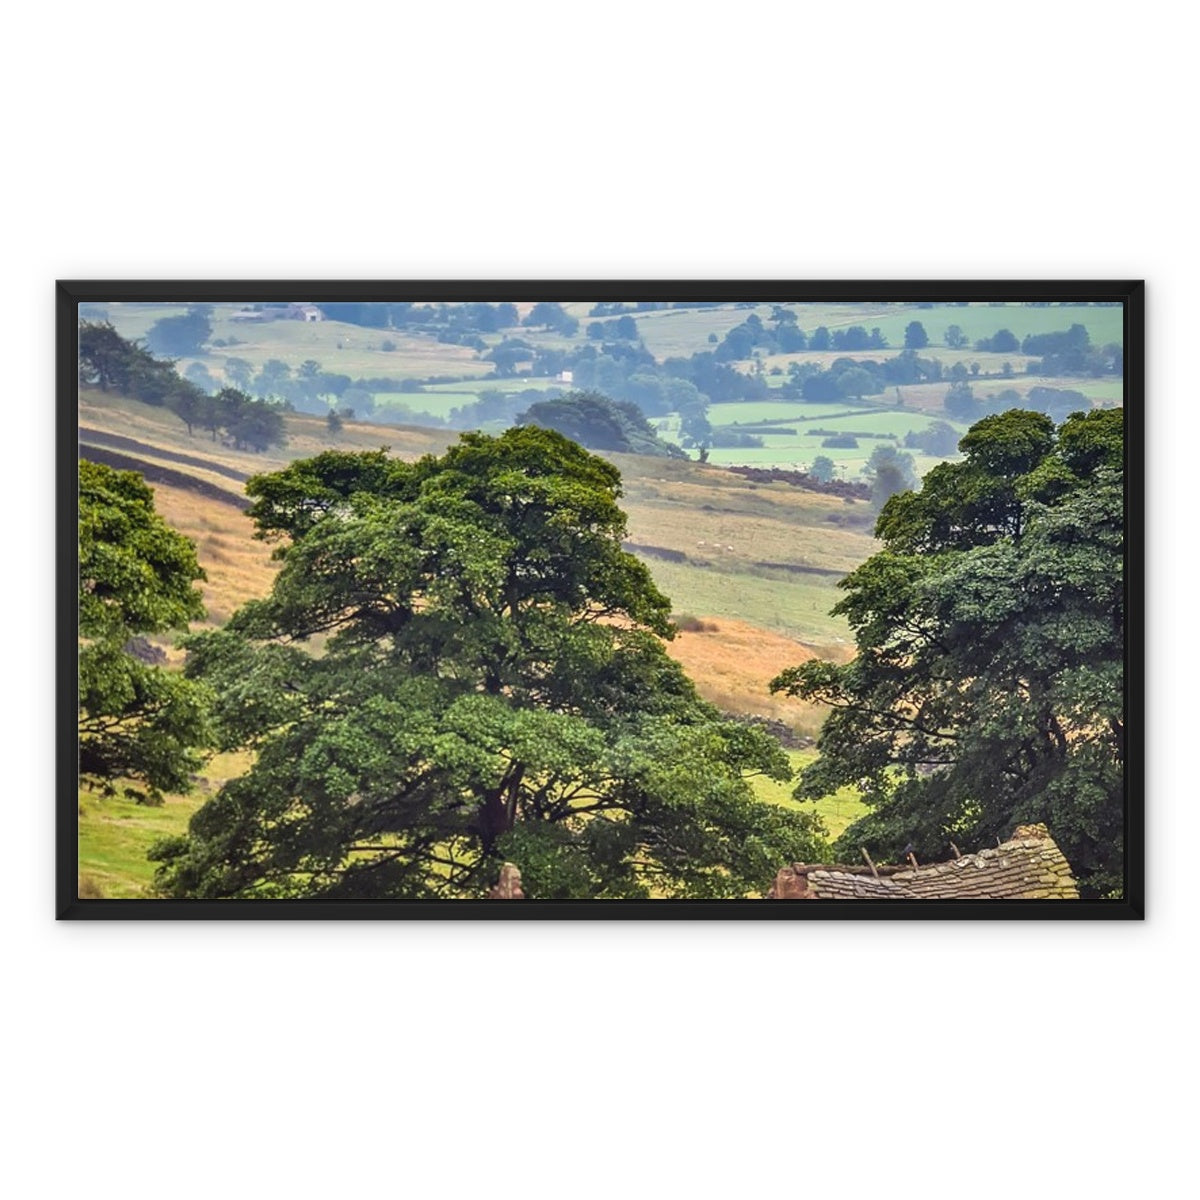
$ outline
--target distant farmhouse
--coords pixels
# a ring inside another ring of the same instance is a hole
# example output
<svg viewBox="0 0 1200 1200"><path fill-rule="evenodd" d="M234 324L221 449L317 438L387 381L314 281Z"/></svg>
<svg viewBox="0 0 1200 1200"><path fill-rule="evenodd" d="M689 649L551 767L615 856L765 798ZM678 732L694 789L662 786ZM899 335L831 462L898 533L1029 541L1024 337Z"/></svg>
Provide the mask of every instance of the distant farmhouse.
<svg viewBox="0 0 1200 1200"><path fill-rule="evenodd" d="M280 320L296 320L308 322L316 322L324 319L324 313L315 305L299 303L292 303L284 305L271 304L244 308L232 314L230 321L249 323L262 323Z"/></svg>

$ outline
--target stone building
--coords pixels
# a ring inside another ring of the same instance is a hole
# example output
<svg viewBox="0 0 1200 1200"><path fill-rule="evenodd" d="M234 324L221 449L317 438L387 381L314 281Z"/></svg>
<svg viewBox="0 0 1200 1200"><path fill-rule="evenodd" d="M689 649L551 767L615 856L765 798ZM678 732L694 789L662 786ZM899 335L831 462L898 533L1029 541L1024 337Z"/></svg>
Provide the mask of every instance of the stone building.
<svg viewBox="0 0 1200 1200"><path fill-rule="evenodd" d="M1007 843L937 864L900 866L797 864L779 870L768 899L956 899L1079 899L1079 892L1069 865L1044 825L1019 826Z"/></svg>

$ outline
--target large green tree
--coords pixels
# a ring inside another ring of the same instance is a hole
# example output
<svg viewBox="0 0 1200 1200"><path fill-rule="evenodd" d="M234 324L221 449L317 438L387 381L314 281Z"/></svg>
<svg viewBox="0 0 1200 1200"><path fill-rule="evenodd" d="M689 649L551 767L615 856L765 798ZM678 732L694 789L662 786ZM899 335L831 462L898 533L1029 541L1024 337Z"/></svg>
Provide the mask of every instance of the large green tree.
<svg viewBox="0 0 1200 1200"><path fill-rule="evenodd" d="M671 444L661 441L636 404L629 401L615 401L596 391L574 391L556 398L536 402L517 417L518 422L553 429L584 446L594 450L667 456L680 453Z"/></svg>
<svg viewBox="0 0 1200 1200"><path fill-rule="evenodd" d="M1122 418L1120 410L1073 415L1058 430L1044 414L1014 410L978 421L962 440L963 462L941 464L928 473L921 489L896 495L883 507L876 530L884 548L841 582L846 594L833 611L846 616L856 634L857 654L846 666L817 661L781 673L771 687L833 708L820 737L821 758L801 777L797 795L817 797L847 783L858 783L873 811L844 834L841 851L856 858L860 845L897 857L908 842L926 859L949 857L950 841L975 846L1009 835L1018 822L1046 822L1090 895L1106 894L1121 886L1123 860L1124 660Z"/></svg>
<svg viewBox="0 0 1200 1200"><path fill-rule="evenodd" d="M259 534L280 540L281 569L270 597L243 607L224 630L191 640L188 670L214 684L225 745L255 748L254 768L229 784L194 816L188 835L157 846L162 890L180 897L458 897L483 895L505 858L518 862L531 897L737 896L766 889L779 864L820 853L814 820L755 800L744 777L756 771L787 778L788 765L778 745L760 731L727 721L706 704L664 649L670 606L640 562L620 548L626 528L617 469L554 431L528 425L493 437L468 433L443 456L406 464L376 453L328 452L249 482Z"/></svg>
<svg viewBox="0 0 1200 1200"><path fill-rule="evenodd" d="M150 326L146 334L147 345L155 354L179 357L202 354L204 345L212 335L211 308L207 306L192 306L182 315L161 318Z"/></svg>
<svg viewBox="0 0 1200 1200"><path fill-rule="evenodd" d="M143 661L134 651L137 637L183 628L205 614L195 582L204 578L192 542L168 526L155 511L152 491L135 471L119 471L83 460L79 465L79 746L81 780L110 794L120 786L143 799L157 800L163 791L184 791L203 760L201 750L211 742L205 688L175 672Z"/></svg>

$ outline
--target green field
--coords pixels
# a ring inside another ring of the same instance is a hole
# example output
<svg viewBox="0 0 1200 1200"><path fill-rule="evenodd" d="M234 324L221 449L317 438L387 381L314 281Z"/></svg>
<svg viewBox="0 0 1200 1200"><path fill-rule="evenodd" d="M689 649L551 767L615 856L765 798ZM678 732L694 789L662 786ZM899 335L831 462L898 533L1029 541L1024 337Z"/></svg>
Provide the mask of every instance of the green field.
<svg viewBox="0 0 1200 1200"><path fill-rule="evenodd" d="M507 379L486 379L473 387L468 383L426 385L419 393L380 392L373 395L377 419L394 420L404 419L406 414L417 423L421 423L421 414L428 414L443 420L450 417L452 410L476 403L485 391L497 391L509 394L528 390L545 391L551 388L563 389L568 386L549 379L531 379L527 376Z"/></svg>
<svg viewBox="0 0 1200 1200"><path fill-rule="evenodd" d="M400 420L409 415L419 423L420 414L425 413L440 419L448 418L452 409L475 403L478 399L478 393L458 391L424 391L420 393L381 392L373 395L376 418Z"/></svg>
<svg viewBox="0 0 1200 1200"><path fill-rule="evenodd" d="M515 377L499 378L486 378L475 381L456 383L442 383L426 385L420 395L436 394L442 392L462 392L467 389L475 396L485 391L496 391L506 393L521 392L527 390L567 389L569 386L553 379L520 375Z"/></svg>
<svg viewBox="0 0 1200 1200"><path fill-rule="evenodd" d="M204 797L170 797L159 807L144 806L122 797L105 798L79 791L79 874L81 890L95 897L122 899L146 896L153 881L155 864L147 860L146 854L153 842L161 837L185 834L188 821Z"/></svg>
<svg viewBox="0 0 1200 1200"><path fill-rule="evenodd" d="M850 630L844 619L828 616L829 610L841 597L833 577L792 576L784 572L763 570L753 575L749 569L705 570L651 559L647 560L657 586L670 596L677 609L700 614L736 618L780 632L797 639L845 644L850 640Z"/></svg>
<svg viewBox="0 0 1200 1200"><path fill-rule="evenodd" d="M840 836L849 825L869 812L855 788L843 787L833 794L814 801L799 802L791 796L797 780L783 783L764 777L756 777L751 782L754 792L760 799L799 811L816 813L822 819L831 841ZM798 775L799 771L818 757L816 750L792 750L787 752L794 774Z"/></svg>
<svg viewBox="0 0 1200 1200"><path fill-rule="evenodd" d="M280 359L295 368L307 359L317 360L325 371L360 377L424 378L437 375L482 376L489 374L493 364L481 360L471 348L446 344L425 336L407 336L396 331L366 328L335 321L310 322L281 320L260 324L231 321L230 317L240 305L216 305L213 318L213 338L233 344L209 347L203 356L180 359L180 370L199 360L216 376L227 357L238 357L250 362L257 371L268 359ZM108 305L109 319L124 338L142 338L155 320L185 311L182 307L144 304ZM383 349L384 340L396 345L393 351Z"/></svg>
<svg viewBox="0 0 1200 1200"><path fill-rule="evenodd" d="M715 447L709 451L709 461L723 465L777 466L783 469L808 470L816 456L823 455L831 459L839 469L838 478L855 479L878 444L895 444L887 439L861 437L856 448L824 447L825 433L813 433L813 429L852 433L886 434L899 440L901 449L913 456L915 468L920 476L943 460L903 447L904 434L925 428L935 421L944 420L963 435L967 426L936 413L876 409L847 413L845 406L814 406L829 409L829 416L807 421L789 421L787 427L796 430L795 435L752 429L746 430L763 441L762 447ZM749 404L712 406L728 417L744 407L748 409L785 407L765 402ZM722 427L736 431L737 419Z"/></svg>
<svg viewBox="0 0 1200 1200"><path fill-rule="evenodd" d="M750 423L769 420L783 420L789 423L811 421L858 412L865 408L872 409L877 406L860 406L849 402L827 403L806 403L802 401L768 400L755 400L742 402L713 404L709 406L708 419L713 426Z"/></svg>
<svg viewBox="0 0 1200 1200"><path fill-rule="evenodd" d="M1123 316L1121 306L1076 305L1041 307L1013 304L971 304L964 306L938 304L928 308L902 304L819 304L782 305L796 312L799 326L807 333L822 325L831 329L860 324L869 330L878 327L889 343L888 351L867 351L864 357L903 349L906 327L914 320L923 324L930 341L930 349L944 349L945 330L956 323L972 343L1007 327L1019 340L1030 334L1064 330L1077 323L1086 326L1094 345L1123 341ZM711 332L719 338L754 312L767 324L773 306L765 303L752 309L671 309L633 315L647 348L658 358L692 354L698 349L713 348L706 339Z"/></svg>

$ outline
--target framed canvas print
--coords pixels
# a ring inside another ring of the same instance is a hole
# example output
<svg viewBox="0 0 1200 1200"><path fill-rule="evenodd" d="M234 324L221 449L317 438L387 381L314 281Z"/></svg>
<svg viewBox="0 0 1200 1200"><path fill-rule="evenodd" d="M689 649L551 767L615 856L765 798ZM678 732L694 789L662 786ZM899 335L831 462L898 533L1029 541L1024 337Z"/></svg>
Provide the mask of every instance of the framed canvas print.
<svg viewBox="0 0 1200 1200"><path fill-rule="evenodd" d="M73 918L1135 918L1143 915L1141 626L1143 285L1137 282L74 282L58 284L58 916Z"/></svg>

